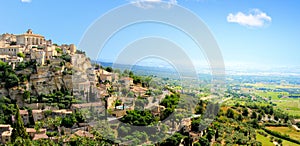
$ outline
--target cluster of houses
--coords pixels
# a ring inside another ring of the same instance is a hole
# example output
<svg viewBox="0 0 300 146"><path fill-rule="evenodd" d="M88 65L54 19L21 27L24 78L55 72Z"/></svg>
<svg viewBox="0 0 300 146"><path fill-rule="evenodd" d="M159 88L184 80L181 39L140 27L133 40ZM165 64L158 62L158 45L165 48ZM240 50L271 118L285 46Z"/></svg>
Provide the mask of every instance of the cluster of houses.
<svg viewBox="0 0 300 146"><path fill-rule="evenodd" d="M135 98L120 93L125 89L128 93L130 92L135 97L141 97L145 99L150 95L146 94L149 89L141 86L142 85L134 85L133 78L121 76L119 73L109 72L101 68L95 68L87 63L88 59L85 55L78 53L76 55L76 49L75 45L60 45L52 44L52 40L46 40L44 36L38 34L34 34L30 28L26 33L18 35L8 33L0 35L0 60L9 64L14 68L19 63L25 61L31 61L35 60L39 65L43 66L47 60L51 60L53 65L55 58L60 56L63 54L69 54L78 58L74 62L72 59L72 65L73 69L77 67L79 71L88 70L85 77L82 72L76 72L72 75L73 87L72 91L74 98L77 94L88 103L76 104L72 104L71 109L51 110L51 117L59 116L62 117L72 114L78 109L88 109L92 107L97 111L102 112L106 109L111 109L111 115L117 117L121 117L125 115L127 110L134 110ZM47 76L48 69L46 65L45 68L41 67L37 69L38 74L32 74L30 78L36 82L31 84L38 87L46 84L50 76ZM4 144L11 141L12 129L11 125L0 125L0 133L1 143ZM51 139L46 135L47 129L41 129L37 131L33 128L26 128L26 131L33 140L44 139ZM39 106L32 109L32 117L35 122L44 120L46 118L45 114L48 110L42 110ZM20 115L23 121L24 125L29 125L30 121L29 112L26 110L20 110ZM92 134L88 133L86 129L81 129L72 131L73 135L89 137L92 138ZM163 106L152 104L150 109L154 115L158 115L165 109ZM44 88L40 90L36 89L39 93L45 93ZM121 101L121 105L115 105L116 101ZM91 96L95 96L96 97L92 100ZM40 79L42 75L45 79ZM104 98L107 102L102 102ZM24 105L24 104L16 102L20 105ZM188 121L186 125L191 125Z"/></svg>
<svg viewBox="0 0 300 146"><path fill-rule="evenodd" d="M11 125L4 124L0 124L1 143L5 144L6 143L11 141L11 137L13 128L12 129ZM34 140L43 139L48 139L48 136L46 135L47 129L39 129L38 131L33 128L26 128L26 131L30 137ZM44 119L46 110L32 110L32 115L34 122L36 122ZM52 110L51 115L48 115L53 117L55 116L59 116L64 117L64 116L72 114L72 111L70 110L63 109L61 110ZM20 110L20 115L23 121L24 125L28 125L29 123L29 114L27 110Z"/></svg>
<svg viewBox="0 0 300 146"><path fill-rule="evenodd" d="M17 35L13 34L9 34L7 33L0 35L0 60L4 62L6 62L14 67L17 64L25 60L29 61L32 60L36 60L38 64L43 65L47 59L48 60L49 60L64 53L73 54L76 52L76 47L74 44L57 46L56 44L52 44L52 40L46 40L44 36L38 34L34 34L32 30L30 28L26 33ZM22 56L19 54L23 54Z"/></svg>
<svg viewBox="0 0 300 146"><path fill-rule="evenodd" d="M65 109L55 110L51 110L51 114L47 116L48 118L49 116L53 117L57 116L64 117L72 114L76 109L81 108L87 108L92 106L96 108L98 108L102 107L102 104L91 104L85 103L87 104L74 104L70 110ZM69 128L64 128L64 129L66 133L70 133L70 138L74 136L79 136L93 138L94 136L88 132L88 125L81 123L80 122L79 127ZM46 133L47 133L47 129L46 128L42 128L37 130L34 128L26 128L26 131L32 140L46 139L57 140L57 138L53 137L48 137ZM12 132L13 128L12 129L11 125L5 124L0 124L0 144L6 144L6 143L11 141ZM32 115L34 122L40 121L45 119L46 112L50 110L32 110ZM29 114L27 110L20 110L20 115L23 121L24 125L28 125L29 123Z"/></svg>

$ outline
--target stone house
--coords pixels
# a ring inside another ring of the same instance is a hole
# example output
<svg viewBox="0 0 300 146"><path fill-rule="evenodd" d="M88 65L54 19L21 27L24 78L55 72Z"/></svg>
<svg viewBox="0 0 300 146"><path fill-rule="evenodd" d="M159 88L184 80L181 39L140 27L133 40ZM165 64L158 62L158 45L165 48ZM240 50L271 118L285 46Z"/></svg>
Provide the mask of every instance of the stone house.
<svg viewBox="0 0 300 146"><path fill-rule="evenodd" d="M80 130L76 131L74 134L77 136L81 137L94 138L94 136L90 133L86 131Z"/></svg>
<svg viewBox="0 0 300 146"><path fill-rule="evenodd" d="M126 87L124 88L131 88L129 87L133 85L133 79L129 77L124 77L119 80L119 82L124 86Z"/></svg>
<svg viewBox="0 0 300 146"><path fill-rule="evenodd" d="M71 108L73 112L74 112L79 109L79 110L82 109L90 109L92 107L98 112L103 112L105 110L105 106L100 102L92 102L94 103L90 103L76 104L72 104Z"/></svg>
<svg viewBox="0 0 300 146"><path fill-rule="evenodd" d="M8 125L0 124L0 130L1 138L1 142L2 144L6 144L6 143L11 141L11 136L13 128L12 129L10 125Z"/></svg>
<svg viewBox="0 0 300 146"><path fill-rule="evenodd" d="M28 134L32 139L33 140L44 139L48 139L48 136L46 135L47 129L40 129L37 131L33 128L26 128L26 131Z"/></svg>
<svg viewBox="0 0 300 146"><path fill-rule="evenodd" d="M33 34L32 30L30 29L28 29L28 31L26 33L18 35L16 35L17 43L17 44L22 45L42 45L46 44L46 41L44 36L37 34Z"/></svg>
<svg viewBox="0 0 300 146"><path fill-rule="evenodd" d="M52 113L53 116L57 116L66 117L64 116L69 115L73 113L72 111L64 109L60 109L62 110L53 110Z"/></svg>
<svg viewBox="0 0 300 146"><path fill-rule="evenodd" d="M46 55L45 51L41 49L34 48L32 49L30 55L31 53L31 60L36 60L37 63L41 65L44 65L45 61L45 56L46 58L45 54Z"/></svg>
<svg viewBox="0 0 300 146"><path fill-rule="evenodd" d="M24 49L22 46L18 45L12 45L14 46L7 45L3 45L5 46L0 46L0 54L2 55L6 55L17 56L18 53L23 53Z"/></svg>
<svg viewBox="0 0 300 146"><path fill-rule="evenodd" d="M290 121L294 124L296 124L300 122L300 119L294 119Z"/></svg>
<svg viewBox="0 0 300 146"><path fill-rule="evenodd" d="M43 111L41 110L32 110L32 114L34 121L35 122L43 119L44 118Z"/></svg>
<svg viewBox="0 0 300 146"><path fill-rule="evenodd" d="M24 125L27 125L29 122L29 115L27 110L20 110L20 115L23 121Z"/></svg>

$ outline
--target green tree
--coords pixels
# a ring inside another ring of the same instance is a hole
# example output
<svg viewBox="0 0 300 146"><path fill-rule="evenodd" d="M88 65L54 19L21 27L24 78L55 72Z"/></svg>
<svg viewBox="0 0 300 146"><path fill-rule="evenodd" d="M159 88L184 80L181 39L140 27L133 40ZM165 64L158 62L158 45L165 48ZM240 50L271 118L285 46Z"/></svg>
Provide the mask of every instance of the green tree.
<svg viewBox="0 0 300 146"><path fill-rule="evenodd" d="M262 115L260 114L258 114L258 120L261 121L262 119Z"/></svg>
<svg viewBox="0 0 300 146"><path fill-rule="evenodd" d="M213 138L215 134L215 131L213 129L209 128L207 134L207 139L209 142L212 141Z"/></svg>
<svg viewBox="0 0 300 146"><path fill-rule="evenodd" d="M113 69L111 67L107 67L104 69L108 72L113 72Z"/></svg>
<svg viewBox="0 0 300 146"><path fill-rule="evenodd" d="M18 55L16 56L20 57L25 58L25 55L22 53L20 52L16 54Z"/></svg>
<svg viewBox="0 0 300 146"><path fill-rule="evenodd" d="M242 121L243 119L243 117L240 113L237 117L238 122L239 121Z"/></svg>
<svg viewBox="0 0 300 146"><path fill-rule="evenodd" d="M11 138L12 140L16 140L19 136L20 137L24 139L27 139L28 137L26 130L24 126L24 124L21 118L19 109L18 105L15 104L15 108L17 109L14 119L15 117L13 124L13 129Z"/></svg>
<svg viewBox="0 0 300 146"><path fill-rule="evenodd" d="M251 117L252 119L256 119L257 117L257 113L254 111L253 110Z"/></svg>
<svg viewBox="0 0 300 146"><path fill-rule="evenodd" d="M48 65L52 62L48 59L46 61L47 66Z"/></svg>
<svg viewBox="0 0 300 146"><path fill-rule="evenodd" d="M230 108L228 109L226 114L228 118L234 118L234 111Z"/></svg>
<svg viewBox="0 0 300 146"><path fill-rule="evenodd" d="M37 121L35 124L34 128L37 132L38 131L44 126L44 123L40 121Z"/></svg>
<svg viewBox="0 0 300 146"><path fill-rule="evenodd" d="M199 139L199 141L200 145L203 146L210 146L210 144L208 140L206 138L202 137Z"/></svg>
<svg viewBox="0 0 300 146"><path fill-rule="evenodd" d="M15 74L9 73L9 74L6 79L5 82L5 84L6 88L10 88L18 85L19 80L17 76Z"/></svg>
<svg viewBox="0 0 300 146"><path fill-rule="evenodd" d="M206 108L205 109L206 105L205 101L202 100L201 99L196 107L195 112L196 110L196 114L203 114L204 113Z"/></svg>
<svg viewBox="0 0 300 146"><path fill-rule="evenodd" d="M181 140L185 138L185 136L184 136L179 133L175 133L175 134L171 136L171 137L167 139L159 145L163 146L178 146L180 144Z"/></svg>
<svg viewBox="0 0 300 146"><path fill-rule="evenodd" d="M30 92L28 91L24 91L23 96L23 100L27 100L30 99Z"/></svg>
<svg viewBox="0 0 300 146"><path fill-rule="evenodd" d="M14 146L32 146L33 145L31 140L29 139L24 139L20 137L17 137L17 138L14 143L11 144Z"/></svg>
<svg viewBox="0 0 300 146"><path fill-rule="evenodd" d="M300 129L300 122L296 123L297 127L299 127Z"/></svg>
<svg viewBox="0 0 300 146"><path fill-rule="evenodd" d="M242 115L246 117L248 116L249 112L247 108L243 108L243 112Z"/></svg>
<svg viewBox="0 0 300 146"><path fill-rule="evenodd" d="M75 115L76 114L72 114L72 115L64 117L62 120L61 124L66 127L69 128L71 128L77 121Z"/></svg>

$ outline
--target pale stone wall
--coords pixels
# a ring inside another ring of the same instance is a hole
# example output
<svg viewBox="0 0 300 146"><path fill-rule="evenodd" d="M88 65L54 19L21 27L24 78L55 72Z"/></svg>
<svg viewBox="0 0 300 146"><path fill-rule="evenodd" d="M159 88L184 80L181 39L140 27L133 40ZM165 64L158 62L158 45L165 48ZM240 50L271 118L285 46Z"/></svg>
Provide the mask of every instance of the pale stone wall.
<svg viewBox="0 0 300 146"><path fill-rule="evenodd" d="M17 42L17 44L24 45L42 45L46 44L46 42L44 36L43 36L37 34L33 34L32 30L29 29L25 34L18 35L16 36Z"/></svg>
<svg viewBox="0 0 300 146"><path fill-rule="evenodd" d="M0 47L0 54L3 55L10 55L15 56L19 53L23 53L24 49L23 47L16 45L18 46L8 46Z"/></svg>

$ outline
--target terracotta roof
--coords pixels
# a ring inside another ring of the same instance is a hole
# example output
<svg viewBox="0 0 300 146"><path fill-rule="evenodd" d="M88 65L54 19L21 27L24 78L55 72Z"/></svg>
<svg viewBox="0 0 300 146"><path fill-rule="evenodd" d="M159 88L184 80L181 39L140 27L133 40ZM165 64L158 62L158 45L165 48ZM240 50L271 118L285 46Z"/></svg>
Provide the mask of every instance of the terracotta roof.
<svg viewBox="0 0 300 146"><path fill-rule="evenodd" d="M33 115L34 114L41 113L44 111L40 110L32 110Z"/></svg>
<svg viewBox="0 0 300 146"><path fill-rule="evenodd" d="M28 115L28 111L26 110L19 110L21 116L22 115Z"/></svg>
<svg viewBox="0 0 300 146"><path fill-rule="evenodd" d="M54 110L51 112L57 113L68 114L72 114L72 111L69 111L65 109L60 109L62 110Z"/></svg>
<svg viewBox="0 0 300 146"><path fill-rule="evenodd" d="M26 132L29 133L35 133L37 131L33 128L26 128ZM47 130L45 129L39 129L39 132L45 132Z"/></svg>
<svg viewBox="0 0 300 146"><path fill-rule="evenodd" d="M48 136L45 134L35 134L33 140L44 139L48 139Z"/></svg>
<svg viewBox="0 0 300 146"><path fill-rule="evenodd" d="M295 122L300 122L300 119L294 119Z"/></svg>
<svg viewBox="0 0 300 146"><path fill-rule="evenodd" d="M94 103L89 103L77 104L73 104L72 107L79 108L91 107L92 105L92 107L97 106L103 106L103 104L99 102L92 102Z"/></svg>
<svg viewBox="0 0 300 146"><path fill-rule="evenodd" d="M12 132L10 131L4 131L2 134L2 136L11 136L12 134Z"/></svg>
<svg viewBox="0 0 300 146"><path fill-rule="evenodd" d="M81 137L86 137L93 138L94 136L88 132L86 131L79 130L74 133L74 134Z"/></svg>
<svg viewBox="0 0 300 146"><path fill-rule="evenodd" d="M189 133L191 137L198 137L200 135L198 133L190 132Z"/></svg>
<svg viewBox="0 0 300 146"><path fill-rule="evenodd" d="M125 77L121 78L121 80L134 80L132 78L128 77Z"/></svg>
<svg viewBox="0 0 300 146"><path fill-rule="evenodd" d="M0 128L10 128L11 125L5 124L0 124Z"/></svg>

